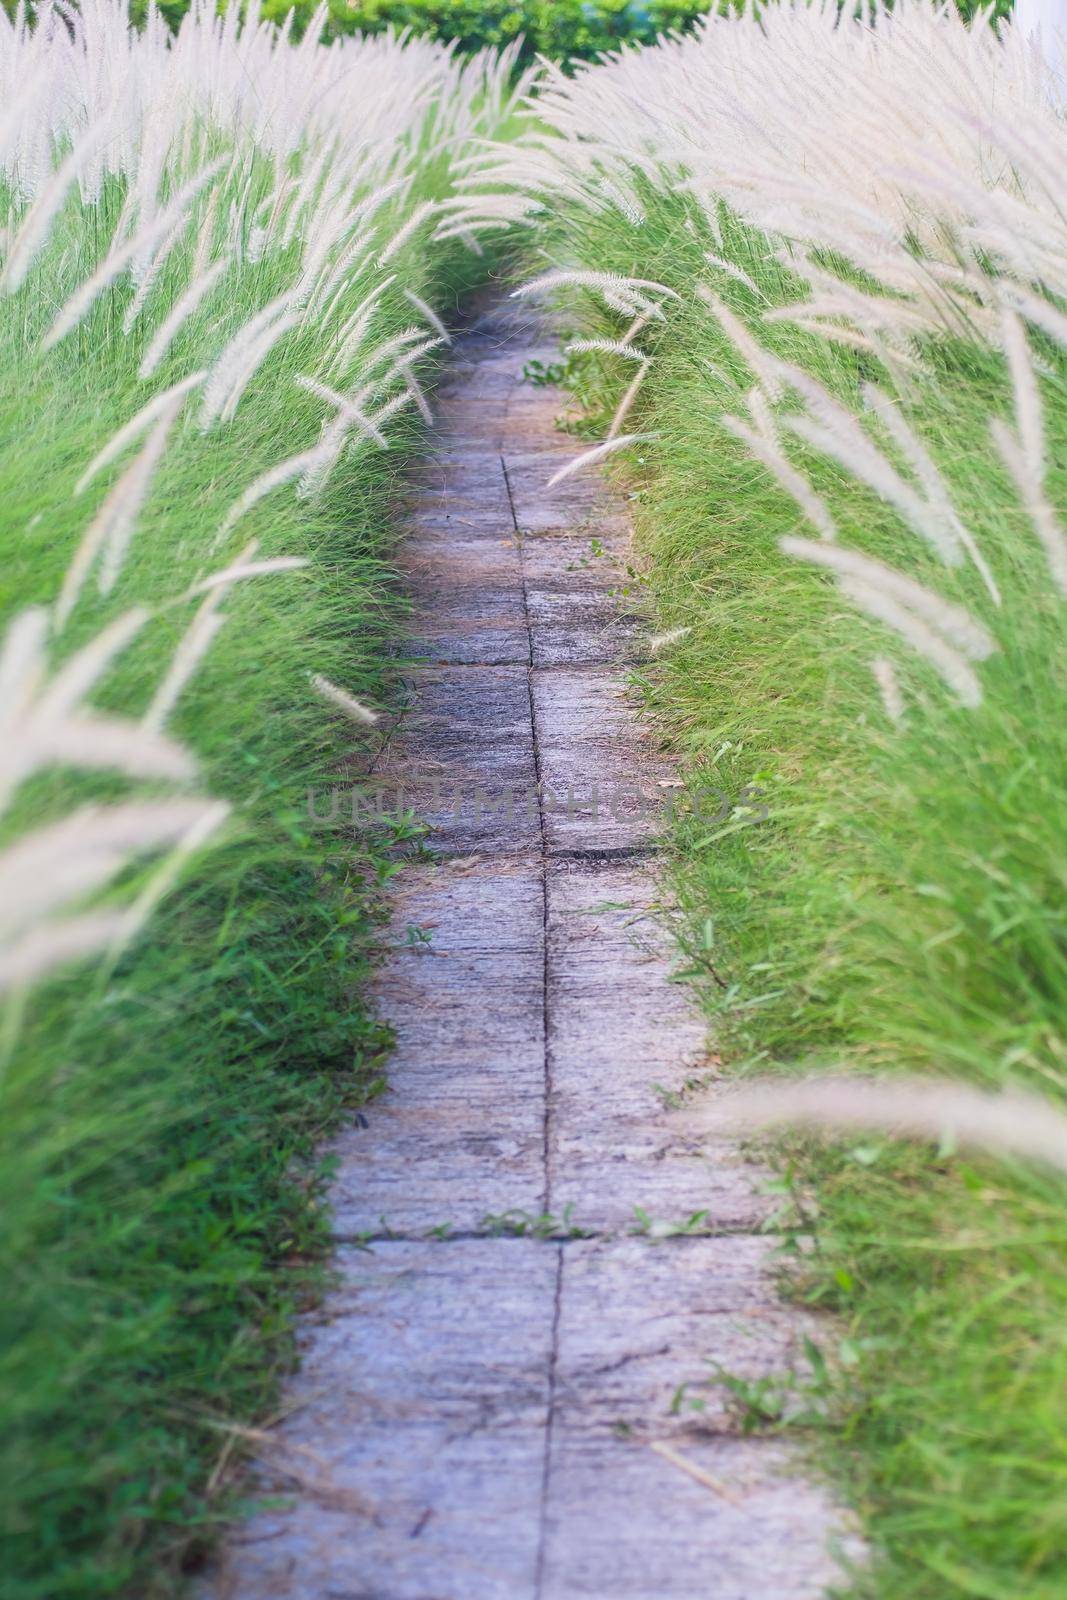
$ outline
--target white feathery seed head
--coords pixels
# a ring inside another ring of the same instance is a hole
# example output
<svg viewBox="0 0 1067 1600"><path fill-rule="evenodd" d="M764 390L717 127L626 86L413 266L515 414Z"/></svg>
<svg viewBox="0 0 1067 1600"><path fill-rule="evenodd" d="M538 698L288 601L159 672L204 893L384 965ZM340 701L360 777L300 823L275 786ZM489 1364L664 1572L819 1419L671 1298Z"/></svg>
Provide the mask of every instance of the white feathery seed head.
<svg viewBox="0 0 1067 1600"><path fill-rule="evenodd" d="M311 673L310 680L318 694L345 713L350 720L365 726L374 726L378 720L378 714L361 703L349 693L332 682L321 674Z"/></svg>
<svg viewBox="0 0 1067 1600"><path fill-rule="evenodd" d="M750 1132L791 1125L832 1133L878 1132L894 1138L910 1138L941 1144L947 1139L980 1153L1031 1161L1067 1174L1067 1115L1047 1097L1013 1089L983 1090L958 1081L904 1075L874 1078L838 1073L793 1081L780 1079L745 1084L706 1101L694 1115L706 1133Z"/></svg>
<svg viewBox="0 0 1067 1600"><path fill-rule="evenodd" d="M648 433L634 433L609 439L574 458L557 471L547 482L546 489L551 489L567 478L598 463L614 452L634 444L653 440L659 435Z"/></svg>

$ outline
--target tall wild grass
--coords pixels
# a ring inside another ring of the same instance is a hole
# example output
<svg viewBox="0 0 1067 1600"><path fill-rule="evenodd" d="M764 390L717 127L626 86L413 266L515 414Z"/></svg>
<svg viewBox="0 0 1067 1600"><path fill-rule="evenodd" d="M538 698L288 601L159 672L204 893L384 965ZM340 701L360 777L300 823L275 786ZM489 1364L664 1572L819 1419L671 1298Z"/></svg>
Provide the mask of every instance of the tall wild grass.
<svg viewBox="0 0 1067 1600"><path fill-rule="evenodd" d="M563 74L550 69L522 138L479 155L463 178L467 222L509 221L528 237L526 284L558 295L574 325L568 360L595 460L610 453L630 488L648 582L666 631L646 688L698 778L758 799L717 826L681 819L674 860L688 923L686 973L701 984L722 1047L740 1070L822 1069L816 1085L783 1093L780 1111L854 1130L832 1147L797 1135L782 1143L785 1238L815 1228L816 1251L798 1250L793 1291L837 1310L818 1387L805 1406L767 1389L742 1395L748 1423L782 1427L799 1415L822 1422L829 1466L867 1521L872 1555L854 1591L902 1600L971 1595L1053 1600L1067 1585L1065 1209L1060 1105L1067 1085L1067 723L1067 153L1062 44L1050 24L995 27L925 0L904 0L888 10L791 3L709 20L699 33ZM744 1093L738 1114L773 1121L774 1094ZM931 1138L912 1145L886 1136L893 1128ZM915 1073L959 1086L916 1088Z"/></svg>
<svg viewBox="0 0 1067 1600"><path fill-rule="evenodd" d="M504 133L516 84L508 54L458 61L439 45L390 37L322 46L312 24L297 47L249 10L196 5L172 38L154 12L137 32L119 0L0 14L0 604L6 624L0 651L0 1211L6 1279L0 1321L0 1495L5 1597L169 1594L218 1523L241 1426L263 1412L288 1353L288 1314L310 1286L324 1227L314 1145L340 1110L373 1092L387 1040L359 1002L378 885L394 870L383 839L327 836L309 827L304 796L374 735L385 653L399 612L388 583L390 529L403 457L417 440L455 295L482 270L477 230L452 220L455 174L475 141Z"/></svg>

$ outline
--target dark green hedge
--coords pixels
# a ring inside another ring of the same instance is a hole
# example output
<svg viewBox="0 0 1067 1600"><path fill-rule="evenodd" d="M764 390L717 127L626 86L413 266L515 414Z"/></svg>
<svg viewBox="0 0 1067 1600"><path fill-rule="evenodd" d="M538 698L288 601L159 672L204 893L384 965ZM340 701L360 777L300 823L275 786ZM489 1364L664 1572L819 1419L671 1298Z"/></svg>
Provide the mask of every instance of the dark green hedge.
<svg viewBox="0 0 1067 1600"><path fill-rule="evenodd" d="M382 31L390 26L455 41L462 50L507 44L522 35L524 59L540 53L553 58L587 58L618 47L622 42L647 43L666 31L685 30L710 9L725 8L741 0L328 0L327 36ZM263 15L280 23L290 10L294 12L294 35L299 36L316 10L316 0L264 0ZM175 26L187 8L188 0L160 0L160 11ZM969 18L988 0L957 0L960 10ZM1009 15L1012 0L996 0L996 15ZM135 0L134 13L145 8L146 0Z"/></svg>
<svg viewBox="0 0 1067 1600"><path fill-rule="evenodd" d="M327 38L358 32L378 33L391 26L456 42L463 51L505 45L522 35L524 60L540 53L554 59L589 58L627 42L648 43L664 32L685 30L709 10L739 7L742 0L328 0ZM291 10L294 14L293 35L301 36L316 9L316 0L264 0L263 15L280 23ZM176 28L190 0L158 0L158 10ZM964 16L972 17L989 0L955 0ZM130 0L134 18L143 20L149 0ZM1013 0L995 0L995 16L1010 16ZM14 12L16 0L0 0L7 12Z"/></svg>
<svg viewBox="0 0 1067 1600"><path fill-rule="evenodd" d="M663 32L688 27L709 8L710 0L587 0L328 0L327 36L382 31L390 26L457 42L462 50L473 50L488 45L506 45L521 35L525 41L524 56L530 58L538 52L552 57L589 57L618 46L622 41L649 42ZM300 36L317 7L313 0L264 0L263 15L280 23L291 9L294 13L294 35ZM159 10L175 26L187 8L188 0L160 0ZM146 0L136 0L134 13L145 10Z"/></svg>
<svg viewBox="0 0 1067 1600"><path fill-rule="evenodd" d="M378 31L390 25L457 41L462 49L507 44L521 34L526 42L525 55L542 54L554 58L589 58L627 42L648 43L664 32L685 30L709 10L740 9L742 0L640 0L329 0L330 30L335 33ZM296 10L298 21L307 21L314 8L312 0L302 0L293 8L291 0L265 0L264 13L280 20L290 8ZM969 18L989 0L956 0L962 13ZM996 0L997 16L1010 14L1012 0Z"/></svg>

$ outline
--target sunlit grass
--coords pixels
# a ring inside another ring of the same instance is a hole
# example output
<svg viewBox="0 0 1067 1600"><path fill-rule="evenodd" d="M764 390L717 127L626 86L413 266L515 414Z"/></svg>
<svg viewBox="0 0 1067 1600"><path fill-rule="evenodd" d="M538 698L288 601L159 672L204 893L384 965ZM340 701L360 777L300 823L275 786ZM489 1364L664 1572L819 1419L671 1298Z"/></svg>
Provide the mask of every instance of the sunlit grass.
<svg viewBox="0 0 1067 1600"><path fill-rule="evenodd" d="M651 361L625 424L644 439L617 468L636 517L642 574L669 642L640 679L696 790L720 788L743 807L721 823L682 817L670 845L673 874L686 919L684 967L705 999L716 1043L735 1073L922 1070L986 1086L1014 1084L1060 1100L1067 1085L1067 933L1063 913L1067 842L1062 795L1067 763L1061 703L1067 665L1062 606L1040 543L990 438L990 416L1012 417L1012 390L1004 357L984 343L934 335L924 344L922 373L897 388L881 362L762 316L798 293L764 239L721 214L722 238L713 238L694 199L636 181L644 216L639 229L615 208L558 207L537 237L535 271L595 263L596 271L646 279L676 293L636 339ZM892 1600L941 1600L948 1595L1053 1600L1067 1585L1067 1462L1062 1441L1067 1379L1067 1216L1062 1179L870 1133L831 1144L795 1135L778 1143L787 1238L814 1233L815 1247L792 1256L790 1292L835 1314L824 1332L828 1369L805 1406L749 1396L752 1424L779 1428L798 1410L842 1498L861 1512L871 1560L848 1592ZM928 663L850 605L826 576L786 558L783 535L816 536L794 499L723 423L744 411L754 372L695 288L709 284L770 352L809 371L855 413L863 380L888 389L927 446L1003 595L997 608L973 562L947 569L885 502L825 456L792 442L789 452L832 516L841 544L900 567L989 626L999 647L979 668L981 704L960 707ZM591 440L603 439L633 368L607 350L572 355L569 370ZM1036 334L1052 503L1066 504L1067 368L1060 348ZM636 309L572 287L564 292L571 327L582 340L619 341ZM905 720L891 720L871 667L887 650L894 660ZM709 268L705 251L737 264L756 287Z"/></svg>
<svg viewBox="0 0 1067 1600"><path fill-rule="evenodd" d="M467 238L430 241L468 136L505 126L509 63L452 64L438 46L385 41L297 59L262 30L250 39L204 12L168 54L165 36L127 39L122 10L87 6L90 61L55 47L4 38L4 71L23 61L22 141L6 165L7 249L24 262L0 300L0 621L45 620L45 664L12 657L0 715L37 702L62 669L132 606L150 610L135 638L87 687L89 711L129 731L129 750L164 734L195 763L195 777L139 783L136 759L95 770L91 746L59 745L18 788L3 816L1 864L35 831L91 802L113 820L121 802L189 795L229 804L229 818L182 863L153 917L89 961L7 992L0 1030L0 1230L7 1276L0 1317L0 1514L5 1600L173 1594L233 1507L231 1482L243 1425L265 1416L291 1352L291 1316L320 1283L327 1230L320 1142L340 1115L379 1089L389 1039L362 999L382 890L408 829L323 831L309 822L308 790L331 782L379 736L344 711L389 706L389 661L404 608L390 578L406 460L423 435L419 409L459 296L486 271ZM88 466L155 395L196 373L145 483L127 477L151 434L126 441L78 493ZM121 839L90 908L129 913L171 863ZM21 230L54 165L80 140L114 163L101 182L63 192L39 240ZM223 586L205 652L189 640L205 579L250 559L264 570ZM134 522L88 559L77 585L66 580L77 550L117 494ZM153 220L204 162L211 175L173 231L151 246ZM145 236L148 262L78 298L108 253ZM153 700L183 650L196 670L153 731ZM249 495L283 461L318 450L313 468ZM97 880L74 877L61 912L73 921ZM16 758L37 736L31 715L3 754ZM173 310L207 273L208 290L177 319ZM120 96L101 79L132 61ZM158 86L177 56L182 93ZM59 947L56 918L28 930Z"/></svg>

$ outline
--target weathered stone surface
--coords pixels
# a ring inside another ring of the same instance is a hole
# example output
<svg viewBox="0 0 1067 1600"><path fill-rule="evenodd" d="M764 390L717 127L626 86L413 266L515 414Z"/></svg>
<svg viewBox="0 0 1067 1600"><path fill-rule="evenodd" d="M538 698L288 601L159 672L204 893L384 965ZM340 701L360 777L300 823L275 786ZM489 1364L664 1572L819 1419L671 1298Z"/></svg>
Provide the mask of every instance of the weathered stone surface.
<svg viewBox="0 0 1067 1600"><path fill-rule="evenodd" d="M623 1437L610 1439L561 1426L554 1440L540 1600L815 1600L841 1574L826 1552L828 1511L825 1493L791 1473L787 1453L771 1442L697 1437L676 1441L675 1448L687 1465L722 1485L721 1490L695 1480L674 1462L657 1456L648 1443Z"/></svg>
<svg viewBox="0 0 1067 1600"><path fill-rule="evenodd" d="M549 488L550 481L556 473L582 452L587 445L579 444L575 447L547 448L530 451L506 451L505 458L508 485L518 527L525 534L541 533L552 529L595 529L594 523L614 530L619 526L618 515L608 509L605 487L594 473L578 473Z"/></svg>
<svg viewBox="0 0 1067 1600"><path fill-rule="evenodd" d="M813 1600L838 1574L827 1550L828 1507L823 1493L789 1473L788 1457L768 1442L740 1438L712 1377L713 1365L750 1380L782 1370L797 1358L798 1318L767 1295L772 1240L750 1236L710 1239L579 1241L561 1248L553 1414L550 1434L541 1600L704 1600Z"/></svg>
<svg viewBox="0 0 1067 1600"><path fill-rule="evenodd" d="M420 465L414 481L418 491L417 520L457 517L474 519L476 525L490 531L498 526L502 533L513 529L509 491L498 448L470 450L457 446L443 445Z"/></svg>
<svg viewBox="0 0 1067 1600"><path fill-rule="evenodd" d="M466 530L458 529L443 538L437 533L407 540L401 564L407 590L412 600L415 620L405 653L417 658L424 656L434 663L500 665L529 663L530 645L520 552L510 528L498 539L463 535Z"/></svg>
<svg viewBox="0 0 1067 1600"><path fill-rule="evenodd" d="M776 1241L764 1235L576 1240L563 1247L555 1377L556 1416L562 1427L611 1435L623 1429L628 1437L663 1439L699 1430L730 1431L732 1426L721 1388L714 1387L712 1362L743 1379L756 1379L784 1369L796 1356L797 1317L767 1293ZM699 1413L678 1398L702 1402Z"/></svg>
<svg viewBox="0 0 1067 1600"><path fill-rule="evenodd" d="M718 1600L816 1600L835 1573L825 1548L834 1513L821 1491L783 1473L788 1459L777 1444L737 1436L711 1364L754 1379L791 1362L801 1323L777 1298L758 1176L731 1148L704 1146L685 1132L684 1089L713 1073L700 1021L675 983L651 854L671 773L642 734L623 669L638 648L640 619L618 591L627 551L622 511L584 474L546 491L552 473L586 446L552 432L559 396L520 381L527 361L555 359L521 302L492 306L460 342L440 395L439 450L419 475L404 563L415 609L411 645L434 663L410 670L411 704L377 770L430 824L435 863L410 868L399 881L377 986L379 1007L397 1028L389 1092L334 1144L338 1284L301 1334L303 1365L287 1387L284 1419L259 1457L259 1486L292 1498L237 1531L203 1600Z"/></svg>
<svg viewBox="0 0 1067 1600"><path fill-rule="evenodd" d="M392 793L402 788L404 803L432 830L426 842L431 850L455 855L484 850L514 851L537 847L540 841L536 799L537 775L530 716L528 671L522 666L456 666L422 669L412 683L416 701L393 744L378 765L377 776Z"/></svg>
<svg viewBox="0 0 1067 1600"><path fill-rule="evenodd" d="M758 1190L754 1172L728 1145L685 1136L678 1117L666 1114L689 1083L709 1080L704 1027L684 987L670 981L672 962L654 869L642 861L576 861L553 862L548 875L548 1036L550 1099L547 1208L557 1214L568 1208L581 1227L616 1233L634 1227L638 1209L658 1225L678 1225L704 1212L699 1228L714 1231L759 1227L770 1211Z"/></svg>
<svg viewBox="0 0 1067 1600"><path fill-rule="evenodd" d="M618 665L638 660L640 616L620 590L625 586L620 572L627 557L627 542L617 535L604 538L558 533L527 536L522 539L522 564L534 666Z"/></svg>
<svg viewBox="0 0 1067 1600"><path fill-rule="evenodd" d="M229 1551L213 1592L224 1600L535 1600L556 1263L551 1247L518 1238L421 1243L383 1242L366 1251L341 1249L337 1263L340 1280L322 1315L304 1327L301 1370L290 1384L287 1415L260 1467L263 1489L292 1495L289 1507L261 1514Z"/></svg>
<svg viewBox="0 0 1067 1600"><path fill-rule="evenodd" d="M663 795L660 783L671 779L672 767L666 760L658 760L639 730L624 676L610 669L565 670L533 671L532 676L539 763L543 787L556 803L546 807L545 831L549 849L594 852L651 847L660 831Z"/></svg>
<svg viewBox="0 0 1067 1600"><path fill-rule="evenodd" d="M336 1231L347 1237L386 1231L419 1235L444 1226L466 1233L485 1227L487 1217L513 1211L537 1216L544 1203L544 896L538 861L491 858L479 865L456 867L449 863L409 870L402 879L389 929L390 952L377 981L378 1010L396 1026L397 1046L390 1061L388 1090L365 1113L366 1126L348 1129L334 1144L340 1163L333 1199Z"/></svg>

